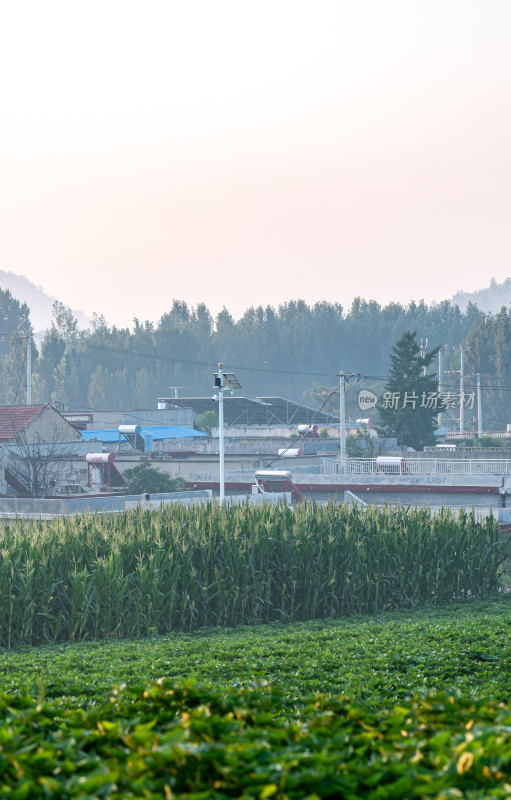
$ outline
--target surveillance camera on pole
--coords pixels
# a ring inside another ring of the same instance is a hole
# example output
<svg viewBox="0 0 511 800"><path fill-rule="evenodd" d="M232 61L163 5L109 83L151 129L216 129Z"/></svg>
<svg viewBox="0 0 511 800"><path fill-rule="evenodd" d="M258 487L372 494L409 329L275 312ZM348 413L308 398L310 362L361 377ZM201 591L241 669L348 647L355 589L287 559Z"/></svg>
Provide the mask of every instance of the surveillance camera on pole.
<svg viewBox="0 0 511 800"><path fill-rule="evenodd" d="M218 399L219 407L219 451L220 473L220 503L224 502L225 498L224 459L224 426L223 403L225 393L231 394L235 388L242 388L236 377L233 373L223 373L223 365L220 361L218 364L218 372L214 374L214 386L217 392L217 396L212 399Z"/></svg>

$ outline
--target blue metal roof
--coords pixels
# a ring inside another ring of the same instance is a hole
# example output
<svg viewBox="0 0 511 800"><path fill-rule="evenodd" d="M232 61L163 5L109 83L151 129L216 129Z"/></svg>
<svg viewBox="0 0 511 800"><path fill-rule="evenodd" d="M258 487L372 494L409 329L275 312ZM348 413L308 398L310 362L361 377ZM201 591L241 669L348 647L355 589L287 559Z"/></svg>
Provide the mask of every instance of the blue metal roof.
<svg viewBox="0 0 511 800"><path fill-rule="evenodd" d="M147 434L151 434L154 441L160 441L168 439L174 439L192 437L203 437L208 435L186 426L150 426L142 428L141 435ZM104 443L114 443L119 441L119 433L117 429L104 429L100 430L94 430L80 431L82 440L89 441L94 440L98 440ZM126 437L121 434L121 441L126 441Z"/></svg>

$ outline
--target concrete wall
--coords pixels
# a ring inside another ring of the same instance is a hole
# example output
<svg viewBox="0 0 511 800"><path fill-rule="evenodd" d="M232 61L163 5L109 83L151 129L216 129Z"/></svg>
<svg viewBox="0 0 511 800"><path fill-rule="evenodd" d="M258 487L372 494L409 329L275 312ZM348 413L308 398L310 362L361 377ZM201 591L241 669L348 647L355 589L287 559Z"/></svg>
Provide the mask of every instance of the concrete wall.
<svg viewBox="0 0 511 800"><path fill-rule="evenodd" d="M431 450L408 453L406 455L411 458L416 459L436 459L459 460L511 460L511 449L507 448L468 448L461 450L445 450L440 448ZM401 455L401 450L397 454Z"/></svg>
<svg viewBox="0 0 511 800"><path fill-rule="evenodd" d="M150 495L148 501L145 495L131 495L127 496L115 495L100 497L67 498L57 499L25 498L0 498L0 519L16 517L39 519L50 518L54 516L64 516L68 514L122 511L126 508L133 508L140 504L150 503L156 508L163 504L174 502L190 503L199 500L203 502L212 499L212 490L199 490L179 493L175 492Z"/></svg>
<svg viewBox="0 0 511 800"><path fill-rule="evenodd" d="M121 424L139 424L143 426L172 425L184 425L193 427L193 413L191 409L184 408L160 410L156 409L147 409L127 411L115 411L93 412L93 421L88 428L90 430L96 430L116 428Z"/></svg>
<svg viewBox="0 0 511 800"><path fill-rule="evenodd" d="M212 475L214 479L218 480L219 470L219 461L218 452L203 456L180 460L169 460L147 459L151 466L156 468L172 477L181 476L187 481L197 472L206 472ZM235 456L226 456L225 461L226 469L248 469L253 470L262 466L268 461L268 457L243 457ZM131 468L144 461L138 454L132 454L123 453L116 457L115 463L118 470L122 473L126 470Z"/></svg>
<svg viewBox="0 0 511 800"><path fill-rule="evenodd" d="M502 488L502 477L497 475L437 476L419 476L382 474L372 475L356 475L342 474L328 475L322 474L309 466L299 467L290 461L284 465L279 459L278 468L290 469L292 476L292 480L296 483L302 485L310 484L335 485L341 484L347 486L356 493L358 488L370 486L387 486L392 485L425 487L436 486L454 487L473 486L492 488ZM254 474L251 469L234 471L226 470L225 477L226 482L242 483L247 482L254 482ZM214 479L209 472L197 472L193 478L197 481L206 481Z"/></svg>
<svg viewBox="0 0 511 800"><path fill-rule="evenodd" d="M260 439L268 437L282 437L286 438L293 434L297 434L298 430L298 425L283 426L275 425L264 426L264 425L239 425L235 426L224 426L224 432L225 436L249 439L252 438ZM327 427L329 436L339 438L339 425L335 426L326 426L318 425L318 432L322 427ZM212 430L212 436L217 439L219 435L219 428L215 426Z"/></svg>
<svg viewBox="0 0 511 800"><path fill-rule="evenodd" d="M290 446L294 447L303 446L298 441L284 437L262 438L251 437L245 438L225 437L225 454L233 454L241 456L250 456L262 454L269 454L276 455L279 448ZM154 442L154 450L160 452L166 452L193 451L199 455L218 454L219 442L218 438L187 438L168 440L161 442Z"/></svg>

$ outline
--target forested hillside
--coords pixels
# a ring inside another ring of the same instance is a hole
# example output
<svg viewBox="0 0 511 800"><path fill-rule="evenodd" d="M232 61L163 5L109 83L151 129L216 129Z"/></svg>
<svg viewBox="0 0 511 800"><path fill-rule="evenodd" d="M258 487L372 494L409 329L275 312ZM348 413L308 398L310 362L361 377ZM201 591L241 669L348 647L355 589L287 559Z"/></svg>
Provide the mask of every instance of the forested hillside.
<svg viewBox="0 0 511 800"><path fill-rule="evenodd" d="M346 311L340 304L323 302L311 306L300 300L274 307L249 308L237 322L225 308L215 319L203 304L191 309L185 302L174 301L170 310L155 324L135 319L131 330L110 326L104 318L95 316L90 330L80 330L71 311L58 302L54 306L52 326L36 341L32 356L33 402L57 402L70 409L155 407L158 396L169 396L169 387L178 385L180 396L207 395L212 388L212 375L218 361L237 374L247 397L279 395L291 399L321 402L322 388L336 386L335 374L340 370L361 373L372 384L387 377L391 348L406 330L417 331L417 337L428 339L429 348L448 346L444 362L444 385L457 387L460 343L465 343L467 391L475 385L475 372L483 373L485 420L494 425L511 417L511 348L511 314L505 309L495 316L483 313L471 303L464 312L445 301L435 306L412 303L407 306L394 303L385 306L358 298ZM24 402L26 387L26 340L20 336L29 330L28 307L0 289L0 307L4 328L0 342L2 380L0 394L1 403Z"/></svg>
<svg viewBox="0 0 511 800"><path fill-rule="evenodd" d="M341 369L358 372L376 378L386 376L391 347L405 330L417 330L419 336L428 337L431 348L439 343L457 346L481 321L481 315L474 305L464 313L446 302L434 307L413 303L405 307L397 303L384 306L357 298L346 311L339 304L324 302L311 306L300 300L287 303L276 308L251 308L236 322L226 308L214 319L204 304L190 309L185 302L176 301L156 324L135 320L131 330L109 326L103 317L95 317L90 331L80 331L71 312L61 304L55 304L53 323L33 354L33 402L58 402L73 408L119 408L154 407L158 396L168 395L170 386L179 386L181 395L206 395L212 387L212 374L219 360L236 372L247 396L276 395L301 400L314 383L334 385L336 381L333 375ZM14 336L3 357L2 402L14 403L19 382L18 401L23 398L24 341ZM19 322L7 331L25 330L27 326L25 307L18 304ZM8 292L0 292L0 307L7 306L13 302Z"/></svg>
<svg viewBox="0 0 511 800"><path fill-rule="evenodd" d="M459 291L451 299L451 304L458 305L463 310L467 307L468 303L473 303L477 305L479 309L487 313L498 313L503 306L508 306L511 302L511 278L507 277L502 283L498 283L495 278L491 279L489 286L472 292Z"/></svg>

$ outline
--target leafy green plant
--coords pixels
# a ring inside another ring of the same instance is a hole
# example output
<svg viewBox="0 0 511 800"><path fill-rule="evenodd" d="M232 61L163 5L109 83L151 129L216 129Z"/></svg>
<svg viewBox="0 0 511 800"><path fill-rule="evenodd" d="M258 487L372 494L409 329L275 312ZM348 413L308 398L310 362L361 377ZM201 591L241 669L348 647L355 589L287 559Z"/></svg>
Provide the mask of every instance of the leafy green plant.
<svg viewBox="0 0 511 800"><path fill-rule="evenodd" d="M133 468L129 469L124 472L124 476L127 481L126 491L130 494L153 493L160 493L178 491L184 489L185 485L184 479L180 476L172 477L169 474L161 472L158 468L151 467L148 462L143 462Z"/></svg>
<svg viewBox="0 0 511 800"><path fill-rule="evenodd" d="M218 412L214 411L207 411L197 416L195 423L195 427L199 430L211 436L212 428L218 427L219 423L219 417Z"/></svg>
<svg viewBox="0 0 511 800"><path fill-rule="evenodd" d="M237 507L230 509L216 504L163 507L155 513L140 509L115 516L92 515L0 529L0 644L7 646L114 636L137 637L153 632L192 631L205 626L231 626L321 618L448 603L458 599L490 596L499 589L499 570L505 556L505 542L499 539L497 521L491 516L482 524L470 513L454 517L447 509L434 516L427 509L371 508L363 509L332 504L322 507L312 504L292 510L286 506Z"/></svg>
<svg viewBox="0 0 511 800"><path fill-rule="evenodd" d="M108 701L89 708L61 708L24 695L5 695L0 698L0 709L5 725L2 747L2 795L20 798L128 798L219 798L238 797L258 799L344 798L348 800L421 797L452 798L508 798L511 743L511 709L490 700L456 699L441 693L411 698L390 709L369 710L342 697L305 696L291 718L285 718L286 696L269 686L222 689L163 680L137 687L115 686Z"/></svg>
<svg viewBox="0 0 511 800"><path fill-rule="evenodd" d="M509 599L504 596L486 601L469 600L439 609L432 608L298 623L261 625L249 627L204 629L194 634L176 633L140 639L89 641L63 645L51 645L0 652L0 692L14 693L29 684L36 697L44 686L51 697L63 699L80 707L107 699L113 685L122 683L141 684L164 677L220 687L249 686L256 680L265 680L285 694L287 708L292 709L303 697L316 692L343 695L372 708L390 708L415 694L437 690L460 697L483 698L490 695L494 701L507 702L511 692Z"/></svg>
<svg viewBox="0 0 511 800"><path fill-rule="evenodd" d="M508 798L511 763L511 710L507 702L511 688L508 597L483 601L468 600L452 607L285 625L279 624L229 630L220 629L133 641L88 642L0 653L1 797L124 798L224 798L228 797L293 799L346 797L352 800L421 797L485 799Z"/></svg>
<svg viewBox="0 0 511 800"><path fill-rule="evenodd" d="M321 427L319 430L319 436L322 438L328 438L329 436L328 428L326 427Z"/></svg>

